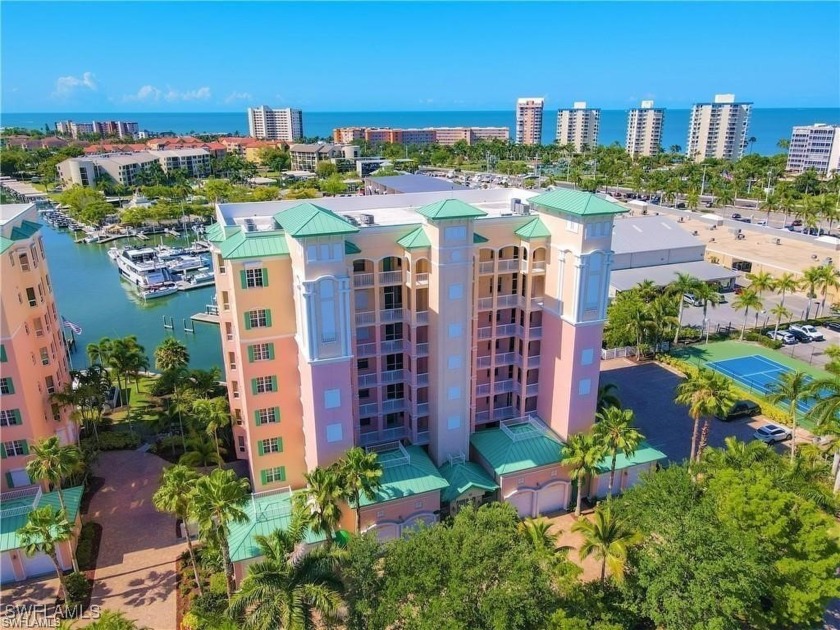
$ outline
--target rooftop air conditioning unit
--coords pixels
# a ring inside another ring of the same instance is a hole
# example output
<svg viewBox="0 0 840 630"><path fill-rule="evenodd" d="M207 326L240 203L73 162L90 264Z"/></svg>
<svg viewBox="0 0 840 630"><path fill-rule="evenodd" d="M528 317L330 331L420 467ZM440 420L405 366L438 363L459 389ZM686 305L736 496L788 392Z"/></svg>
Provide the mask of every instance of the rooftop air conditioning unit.
<svg viewBox="0 0 840 630"><path fill-rule="evenodd" d="M362 225L366 225L369 226L374 224L374 215L370 214L361 214L360 217Z"/></svg>
<svg viewBox="0 0 840 630"><path fill-rule="evenodd" d="M500 212L501 216L513 216L514 213L508 210L504 210Z"/></svg>
<svg viewBox="0 0 840 630"><path fill-rule="evenodd" d="M513 214L521 214L521 199L517 198L512 198L510 202L510 209Z"/></svg>
<svg viewBox="0 0 840 630"><path fill-rule="evenodd" d="M361 224L359 222L358 220L355 216L351 215L342 215L343 218L353 225L357 226Z"/></svg>

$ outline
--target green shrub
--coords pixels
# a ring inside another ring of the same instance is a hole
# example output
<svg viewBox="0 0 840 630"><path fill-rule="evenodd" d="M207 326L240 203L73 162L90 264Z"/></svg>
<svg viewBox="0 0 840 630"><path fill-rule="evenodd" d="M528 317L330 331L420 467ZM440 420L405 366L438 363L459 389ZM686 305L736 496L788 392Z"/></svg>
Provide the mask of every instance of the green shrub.
<svg viewBox="0 0 840 630"><path fill-rule="evenodd" d="M133 450L139 447L140 443L140 438L136 435L130 433L118 432L100 432L98 442L93 438L87 438L85 441L97 446L99 450L105 451L114 450Z"/></svg>
<svg viewBox="0 0 840 630"><path fill-rule="evenodd" d="M199 619L197 615L192 612L187 612L183 617L181 623L181 630L201 630L201 624Z"/></svg>
<svg viewBox="0 0 840 630"><path fill-rule="evenodd" d="M86 604L91 592L91 583L83 573L75 573L75 572L65 578L65 582L67 591L67 598L66 607L71 610L75 609L81 611L84 604Z"/></svg>
<svg viewBox="0 0 840 630"><path fill-rule="evenodd" d="M87 522L82 525L76 549L76 556L79 567L83 570L91 570L95 568L96 564L96 558L94 554L96 543L100 535L101 527L98 523L92 522Z"/></svg>
<svg viewBox="0 0 840 630"><path fill-rule="evenodd" d="M227 607L227 598L225 593L220 594L212 592L207 592L194 598L191 603L190 612L194 613L202 617L224 613Z"/></svg>
<svg viewBox="0 0 840 630"><path fill-rule="evenodd" d="M745 333L744 339L747 341L756 342L766 347L776 350L782 348L783 344L782 342L768 337L765 335L757 332L749 331Z"/></svg>
<svg viewBox="0 0 840 630"><path fill-rule="evenodd" d="M227 587L226 576L222 573L215 573L210 576L209 583L209 587L210 593L225 595L227 594Z"/></svg>

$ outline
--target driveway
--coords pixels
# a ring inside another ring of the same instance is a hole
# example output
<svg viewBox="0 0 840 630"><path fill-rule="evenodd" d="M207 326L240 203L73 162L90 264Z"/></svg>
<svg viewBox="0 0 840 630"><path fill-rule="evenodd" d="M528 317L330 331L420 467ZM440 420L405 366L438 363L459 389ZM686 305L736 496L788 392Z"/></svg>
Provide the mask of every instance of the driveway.
<svg viewBox="0 0 840 630"><path fill-rule="evenodd" d="M139 624L157 630L176 630L176 585L175 560L186 546L176 538L175 518L156 511L151 499L158 486L161 472L167 462L152 454L133 451L102 452L97 465L97 475L104 478L105 484L92 498L86 520L95 520L103 526L100 548L91 603L122 612Z"/></svg>

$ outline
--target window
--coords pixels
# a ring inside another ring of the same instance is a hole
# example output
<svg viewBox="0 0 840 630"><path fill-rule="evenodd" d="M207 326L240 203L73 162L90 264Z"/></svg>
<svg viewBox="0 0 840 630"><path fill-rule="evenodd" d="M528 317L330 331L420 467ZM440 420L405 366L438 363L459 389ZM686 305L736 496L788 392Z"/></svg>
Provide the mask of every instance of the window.
<svg viewBox="0 0 840 630"><path fill-rule="evenodd" d="M47 393L51 394L55 393L55 384L53 376L50 375L45 377L45 384Z"/></svg>
<svg viewBox="0 0 840 630"><path fill-rule="evenodd" d="M242 285L242 289L268 287L268 270L260 267L255 269L247 269L240 272Z"/></svg>
<svg viewBox="0 0 840 630"><path fill-rule="evenodd" d="M226 311L231 309L230 308L229 299L229 295L227 291L222 291L222 309Z"/></svg>
<svg viewBox="0 0 840 630"><path fill-rule="evenodd" d="M359 398L362 399L366 399L370 397L370 389L360 389L359 392Z"/></svg>
<svg viewBox="0 0 840 630"><path fill-rule="evenodd" d="M27 443L25 440L16 440L2 443L2 453L3 457L11 457L23 455L27 455L29 451Z"/></svg>
<svg viewBox="0 0 840 630"><path fill-rule="evenodd" d="M461 396L461 388L457 386L453 386L448 388L448 400L458 400Z"/></svg>
<svg viewBox="0 0 840 630"><path fill-rule="evenodd" d="M0 362L7 362L7 356L6 352L5 347L4 345L0 345Z"/></svg>
<svg viewBox="0 0 840 630"><path fill-rule="evenodd" d="M385 341L398 340L403 339L403 327L402 323L397 323L393 324L385 324Z"/></svg>
<svg viewBox="0 0 840 630"><path fill-rule="evenodd" d="M402 308L402 287L400 286L383 287L384 309L395 309Z"/></svg>
<svg viewBox="0 0 840 630"><path fill-rule="evenodd" d="M274 352L273 343L264 343L248 346L249 362L270 360L274 358Z"/></svg>
<svg viewBox="0 0 840 630"><path fill-rule="evenodd" d="M22 424L20 412L18 409L5 409L0 411L0 426L16 426Z"/></svg>
<svg viewBox="0 0 840 630"><path fill-rule="evenodd" d="M237 366L236 365L236 357L234 352L229 352L228 355L229 362L229 366L231 370L235 370Z"/></svg>
<svg viewBox="0 0 840 630"><path fill-rule="evenodd" d="M33 307L37 305L37 301L34 288L28 287L26 290L27 299L30 306Z"/></svg>
<svg viewBox="0 0 840 630"><path fill-rule="evenodd" d="M0 379L0 394L14 394L14 389L11 377L8 377Z"/></svg>
<svg viewBox="0 0 840 630"><path fill-rule="evenodd" d="M279 453L283 451L282 442L282 438L277 437L262 440L258 442L258 451L260 455L275 453Z"/></svg>
<svg viewBox="0 0 840 630"><path fill-rule="evenodd" d="M343 426L339 423L331 424L326 426L326 438L328 443L333 443L342 441L343 437Z"/></svg>
<svg viewBox="0 0 840 630"><path fill-rule="evenodd" d="M246 449L244 436L238 436L237 438L237 442L239 451L244 453Z"/></svg>
<svg viewBox="0 0 840 630"><path fill-rule="evenodd" d="M29 271L30 267L29 266L29 260L27 254L21 253L19 256L19 260L22 271Z"/></svg>
<svg viewBox="0 0 840 630"><path fill-rule="evenodd" d="M30 244L30 251L32 258L35 269L36 268L38 267L38 257L36 249L34 244Z"/></svg>
<svg viewBox="0 0 840 630"><path fill-rule="evenodd" d="M591 390L591 379L586 378L579 380L579 395L583 396L589 394Z"/></svg>
<svg viewBox="0 0 840 630"><path fill-rule="evenodd" d="M331 281L321 281L319 284L319 291L321 315L321 339L322 343L334 343L337 339L336 303L334 283Z"/></svg>
<svg viewBox="0 0 840 630"><path fill-rule="evenodd" d="M365 272L365 268L366 268L364 260L355 260L353 263L353 273L361 273Z"/></svg>
<svg viewBox="0 0 840 630"><path fill-rule="evenodd" d="M232 380L231 385L233 397L234 398L239 398L240 396L238 384L238 382Z"/></svg>
<svg viewBox="0 0 840 630"><path fill-rule="evenodd" d="M51 291L51 284L49 274L45 274L45 279L46 285L48 290Z"/></svg>
<svg viewBox="0 0 840 630"><path fill-rule="evenodd" d="M579 229L579 223L573 220L569 219L568 219L566 223L566 228L568 232L577 233L578 233Z"/></svg>
<svg viewBox="0 0 840 630"><path fill-rule="evenodd" d="M268 309L260 309L247 312L245 316L246 322L246 329L264 327L268 327L271 325L270 312Z"/></svg>
<svg viewBox="0 0 840 630"><path fill-rule="evenodd" d="M280 420L280 409L276 407L272 408L266 408L255 410L255 423L259 426L263 424L269 424L278 423Z"/></svg>
<svg viewBox="0 0 840 630"><path fill-rule="evenodd" d="M449 227L446 227L444 231L444 237L446 241L462 241L466 239L467 234L467 230L465 226L453 226Z"/></svg>
<svg viewBox="0 0 840 630"><path fill-rule="evenodd" d="M369 368L369 360L367 359L360 359L358 360L357 361L357 370L365 370Z"/></svg>
<svg viewBox="0 0 840 630"><path fill-rule="evenodd" d="M270 468L261 471L261 481L265 484L285 481L285 467L281 466L281 467Z"/></svg>
<svg viewBox="0 0 840 630"><path fill-rule="evenodd" d="M42 365L49 365L50 363L49 351L46 347L42 347L39 352L40 352L40 357Z"/></svg>
<svg viewBox="0 0 840 630"><path fill-rule="evenodd" d="M226 336L227 340L233 340L232 324L230 322L226 322L225 324L225 328Z"/></svg>
<svg viewBox="0 0 840 630"><path fill-rule="evenodd" d="M252 388L254 394L272 392L276 391L276 377L270 376L263 376L252 379Z"/></svg>
<svg viewBox="0 0 840 630"><path fill-rule="evenodd" d="M386 371L399 370L403 369L404 365L403 360L404 354L390 354L385 356L385 363Z"/></svg>
<svg viewBox="0 0 840 630"><path fill-rule="evenodd" d="M341 401L341 393L339 389L324 390L324 407L327 409L331 409L340 407Z"/></svg>
<svg viewBox="0 0 840 630"><path fill-rule="evenodd" d="M400 399L404 398L404 383L395 383L393 384L388 384L386 387L386 399L391 400L396 399Z"/></svg>
<svg viewBox="0 0 840 630"><path fill-rule="evenodd" d="M40 337L44 334L42 322L40 318L36 318L33 322L36 337Z"/></svg>
<svg viewBox="0 0 840 630"><path fill-rule="evenodd" d="M359 422L361 428L362 427L370 427L372 423L372 418L368 417L366 418L361 418Z"/></svg>
<svg viewBox="0 0 840 630"><path fill-rule="evenodd" d="M583 349L581 352L581 365L589 365L593 363L594 357L594 349Z"/></svg>

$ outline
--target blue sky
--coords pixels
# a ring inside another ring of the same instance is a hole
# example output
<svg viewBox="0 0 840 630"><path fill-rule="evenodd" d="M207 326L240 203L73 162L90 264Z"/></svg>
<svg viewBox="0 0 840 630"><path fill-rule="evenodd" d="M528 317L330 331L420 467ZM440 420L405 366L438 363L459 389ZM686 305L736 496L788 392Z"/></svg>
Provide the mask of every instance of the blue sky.
<svg viewBox="0 0 840 630"><path fill-rule="evenodd" d="M680 108L727 91L760 107L840 107L840 3L486 3L227 3L173 2L143 3L5 2L0 5L0 59L3 112L153 112L241 111L249 105L294 106L310 111L354 111L511 109L518 96L544 96L550 109L581 100L605 109L622 109L647 97L664 107Z"/></svg>

